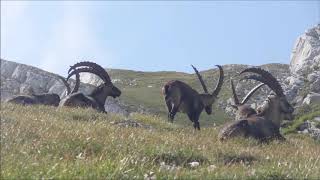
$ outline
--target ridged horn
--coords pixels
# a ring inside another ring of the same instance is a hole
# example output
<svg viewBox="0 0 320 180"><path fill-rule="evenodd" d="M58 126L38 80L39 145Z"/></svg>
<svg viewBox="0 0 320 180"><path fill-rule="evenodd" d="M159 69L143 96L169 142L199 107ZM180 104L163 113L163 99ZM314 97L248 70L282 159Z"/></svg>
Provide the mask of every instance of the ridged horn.
<svg viewBox="0 0 320 180"><path fill-rule="evenodd" d="M224 72L221 66L220 65L216 65L219 69L220 74L219 76L219 80L212 94L212 95L217 97L217 96L219 93L223 84L224 76Z"/></svg>
<svg viewBox="0 0 320 180"><path fill-rule="evenodd" d="M252 68L248 68L240 72L240 75L244 73L249 72L255 73L261 75L261 78L254 77L257 79L255 79L251 77L251 79L257 80L268 85L278 96L284 96L283 90L280 84L277 79L273 76L272 75L272 74L267 71L260 68L254 67L250 67Z"/></svg>
<svg viewBox="0 0 320 180"><path fill-rule="evenodd" d="M265 85L265 83L261 83L259 84L253 88L250 92L249 91L243 100L242 99L241 105L245 104L256 91L264 85Z"/></svg>
<svg viewBox="0 0 320 180"><path fill-rule="evenodd" d="M92 73L100 77L98 74L100 74L92 68L90 67L83 67L75 69L68 74L67 80L74 75L78 74L82 72L85 72Z"/></svg>
<svg viewBox="0 0 320 180"><path fill-rule="evenodd" d="M197 69L192 65L191 65L195 72L202 86L205 93L208 93L207 87L206 86L202 78L202 77Z"/></svg>
<svg viewBox="0 0 320 180"><path fill-rule="evenodd" d="M230 79L230 82L233 95L234 99L235 106L236 105L240 105L238 97L236 93L234 83L233 84L233 79Z"/></svg>
<svg viewBox="0 0 320 180"><path fill-rule="evenodd" d="M67 95L69 95L71 91L70 85L69 84L65 78L61 76L58 75L58 77L63 83L66 87L67 91Z"/></svg>
<svg viewBox="0 0 320 180"><path fill-rule="evenodd" d="M104 78L100 75L102 74L100 73L93 68L91 67L80 67L82 68L78 68L70 72L67 78L67 80L75 74L78 74L84 72L91 73L96 75L102 79ZM79 79L78 87L79 87L80 81Z"/></svg>
<svg viewBox="0 0 320 180"><path fill-rule="evenodd" d="M80 77L79 73L74 74L76 75L76 80L75 85L72 91L70 92L73 93L74 93L78 91L80 86Z"/></svg>
<svg viewBox="0 0 320 180"><path fill-rule="evenodd" d="M68 73L70 73L70 71L75 69L79 67L85 66L90 67L94 69L96 73L95 74L99 76L105 83L111 82L111 80L108 74L104 68L97 64L93 62L83 61L84 62L80 62L75 64L69 68Z"/></svg>

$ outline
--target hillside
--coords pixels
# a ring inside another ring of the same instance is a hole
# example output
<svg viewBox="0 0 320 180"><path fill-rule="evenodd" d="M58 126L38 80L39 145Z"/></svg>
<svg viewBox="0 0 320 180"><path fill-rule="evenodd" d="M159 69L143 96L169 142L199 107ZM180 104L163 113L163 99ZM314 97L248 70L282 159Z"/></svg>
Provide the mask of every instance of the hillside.
<svg viewBox="0 0 320 180"><path fill-rule="evenodd" d="M82 178L87 179L177 179L241 179L245 178L258 179L316 179L320 176L319 143L306 136L295 134L286 135L288 141L284 143L274 142L267 144L260 144L252 139L236 139L224 142L217 141L218 127L203 128L200 132L193 132L192 127L181 127L175 124L171 124L161 117L137 114L132 115L130 120L123 116L110 113L102 114L90 109L79 109L59 108L40 106L22 106L2 103L1 112L1 179L58 179Z"/></svg>

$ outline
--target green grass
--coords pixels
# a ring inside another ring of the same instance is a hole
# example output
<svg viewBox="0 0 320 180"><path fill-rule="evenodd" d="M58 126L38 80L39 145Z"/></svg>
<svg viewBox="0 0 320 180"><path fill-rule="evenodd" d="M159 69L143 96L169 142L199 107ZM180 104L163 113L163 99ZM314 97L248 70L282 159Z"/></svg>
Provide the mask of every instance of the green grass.
<svg viewBox="0 0 320 180"><path fill-rule="evenodd" d="M283 130L284 134L295 133L300 125L304 123L304 122L308 120L313 120L315 116L316 117L320 116L320 107L319 105L315 105L309 106L311 105L306 105L302 107L301 106L298 110L296 118L291 125ZM319 123L318 124L319 126Z"/></svg>
<svg viewBox="0 0 320 180"><path fill-rule="evenodd" d="M220 127L212 127L204 128L199 132L194 132L191 126L182 126L176 123L170 123L158 116L134 114L130 118L144 124L153 126L152 130L148 129L131 127L125 128L109 123L126 119L120 115L98 113L91 109L79 109L59 108L40 106L29 107L7 104L2 104L1 111L1 179L37 179L41 178L68 179L79 178L90 179L94 178L113 179L143 179L146 175L154 176L159 179L212 179L216 178L223 179L270 179L289 178L300 179L304 178L315 179L320 177L320 145L307 136L295 134L287 136L288 142L280 143L276 141L269 144L260 144L256 141L251 139L235 139L224 142L217 141L217 135ZM201 164L197 167L190 167L189 162L196 161Z"/></svg>

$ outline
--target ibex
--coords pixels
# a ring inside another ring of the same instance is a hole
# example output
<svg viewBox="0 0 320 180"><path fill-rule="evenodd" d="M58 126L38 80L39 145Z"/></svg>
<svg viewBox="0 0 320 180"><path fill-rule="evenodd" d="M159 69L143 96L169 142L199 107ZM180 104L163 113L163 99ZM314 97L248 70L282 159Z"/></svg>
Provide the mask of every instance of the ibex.
<svg viewBox="0 0 320 180"><path fill-rule="evenodd" d="M19 95L12 98L7 101L8 103L12 103L26 105L41 105L58 106L60 102L60 96L54 93L50 93L36 94L31 93L31 95ZM80 85L76 85L80 83L79 76L78 74L76 77L76 84L72 92L68 83L63 77L59 76L58 76L61 81L62 79L62 81L67 88L67 95L71 93L73 93L77 91L79 87L78 86Z"/></svg>
<svg viewBox="0 0 320 180"><path fill-rule="evenodd" d="M223 140L227 138L238 136L247 136L248 134L247 130L248 126L248 124L247 120L242 120L249 118L249 117L257 115L257 111L254 109L248 104L246 104L247 102L254 93L263 86L266 85L263 83L259 84L253 88L252 89L252 90L248 92L241 102L240 102L236 93L234 84L232 79L230 79L231 89L233 94L234 104L230 105L236 110L235 117L235 121L233 121L225 126L223 128L218 135L220 140Z"/></svg>
<svg viewBox="0 0 320 180"><path fill-rule="evenodd" d="M101 112L106 112L104 107L106 99L108 96L112 96L114 98L118 97L121 95L121 91L115 86L113 84L108 74L105 70L104 68L97 64L92 62L80 62L70 67L69 72L69 76L68 74L67 80L72 76L79 73L84 72L88 72L96 75L102 79L104 83L95 88L89 95L86 95L80 92L76 93L73 93L69 95L65 98L61 100L59 106L84 107L90 107L97 110Z"/></svg>
<svg viewBox="0 0 320 180"><path fill-rule="evenodd" d="M168 110L168 119L172 122L177 112L182 112L187 114L189 119L193 122L193 128L200 130L199 117L204 108L206 112L209 116L212 112L212 106L216 99L221 89L223 83L224 75L223 70L221 66L217 65L219 69L220 73L219 80L212 94L209 94L206 86L201 76L197 70L194 66L192 66L202 86L205 93L200 94L195 90L185 83L181 81L175 80L167 82L163 87L162 90Z"/></svg>
<svg viewBox="0 0 320 180"><path fill-rule="evenodd" d="M286 140L280 133L280 124L283 119L289 120L293 120L292 114L294 109L288 102L281 86L279 83L269 72L262 69L253 67L254 68L248 68L242 71L239 75L249 72L251 72L259 75L251 75L244 77L247 79L253 79L261 82L265 84L275 92L271 93L261 106L258 109L257 114L252 114L247 117L230 124L221 130L219 137L221 140L229 138L236 135L240 135L249 136L253 137L262 141L273 139ZM242 113L242 110L237 113ZM245 109L246 111L249 109Z"/></svg>

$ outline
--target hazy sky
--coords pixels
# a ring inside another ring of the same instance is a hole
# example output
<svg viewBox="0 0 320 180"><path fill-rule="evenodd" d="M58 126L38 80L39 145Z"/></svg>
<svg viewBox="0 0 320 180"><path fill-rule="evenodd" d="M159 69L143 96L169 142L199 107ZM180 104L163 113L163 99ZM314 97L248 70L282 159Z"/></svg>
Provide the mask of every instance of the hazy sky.
<svg viewBox="0 0 320 180"><path fill-rule="evenodd" d="M193 64L201 70L212 68L216 64L250 64L255 65L278 62L283 63L289 63L291 50L296 39L307 29L320 22L320 1L267 1L263 2L253 1L230 1L226 2L212 1L179 1L175 2L163 1L116 2L112 1L77 2L37 1L7 2L1 1L1 58L35 66L62 75L66 75L68 67L78 61L88 60L96 62L104 67L148 71L172 70L176 71L193 72L189 64Z"/></svg>

